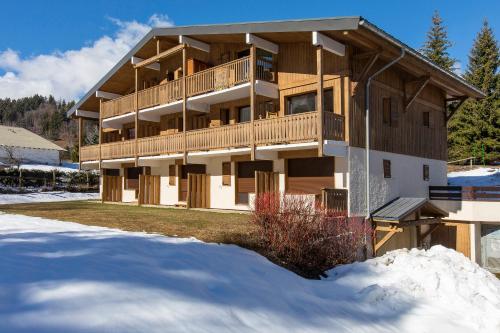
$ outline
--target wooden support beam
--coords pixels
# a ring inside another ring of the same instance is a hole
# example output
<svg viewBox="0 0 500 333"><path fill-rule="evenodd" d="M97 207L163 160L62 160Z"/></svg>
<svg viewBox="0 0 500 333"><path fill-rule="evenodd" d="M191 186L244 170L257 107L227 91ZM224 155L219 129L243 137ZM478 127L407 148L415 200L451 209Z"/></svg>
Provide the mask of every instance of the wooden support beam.
<svg viewBox="0 0 500 333"><path fill-rule="evenodd" d="M378 59L381 53L380 51L372 54L369 59L365 64L360 74L356 77L355 81L360 82L364 81L367 77L370 70L371 70Z"/></svg>
<svg viewBox="0 0 500 333"><path fill-rule="evenodd" d="M99 99L99 111L100 109L99 116L99 162L98 166L100 171L100 177L102 181L101 203L104 203L104 197L105 183L103 175L102 160L102 141L103 133L102 120L103 122L102 113L102 99L103 98Z"/></svg>
<svg viewBox="0 0 500 333"><path fill-rule="evenodd" d="M318 121L317 125L318 127L318 156L321 157L323 156L323 145L324 141L323 130L324 106L323 99L323 47L318 45L316 51L317 65L317 95L316 102L317 100Z"/></svg>
<svg viewBox="0 0 500 333"><path fill-rule="evenodd" d="M254 122L256 107L256 91L255 87L256 75L256 56L257 58L256 50L256 46L252 44L250 51L250 105L251 137L251 160L254 161L255 159L255 133Z"/></svg>
<svg viewBox="0 0 500 333"><path fill-rule="evenodd" d="M182 106L183 122L183 162L186 166L187 162L187 133L186 135L187 127L187 100L186 83L187 61L187 51L186 47L182 47L182 90L183 102Z"/></svg>
<svg viewBox="0 0 500 333"><path fill-rule="evenodd" d="M375 253L374 253L376 256L376 252L388 241L396 234L396 231L389 231L381 240L376 243L374 249Z"/></svg>
<svg viewBox="0 0 500 333"><path fill-rule="evenodd" d="M430 76L426 76L421 78L417 81L417 85L416 90L413 95L412 95L408 98L405 97L405 107L405 111L407 111L418 96L423 90L430 80ZM404 88L405 92L405 96L406 96L406 83Z"/></svg>
<svg viewBox="0 0 500 333"><path fill-rule="evenodd" d="M152 57L142 61L134 65L134 68L137 68L144 67L151 64L155 63L162 59L166 58L175 54L182 51L185 47L185 44L180 44L158 54Z"/></svg>
<svg viewBox="0 0 500 333"><path fill-rule="evenodd" d="M99 112L89 111L78 109L77 108L74 115L77 117L85 118L89 119L93 119L98 120L99 118Z"/></svg>
<svg viewBox="0 0 500 333"><path fill-rule="evenodd" d="M403 232L403 229L396 226L376 226L376 230L378 231L391 232L389 231L399 232Z"/></svg>
<svg viewBox="0 0 500 333"><path fill-rule="evenodd" d="M269 41L268 41L262 38L261 38L249 33L246 33L246 44L254 45L255 46L260 49L265 50L269 52L274 54L278 54L279 50L279 45Z"/></svg>
<svg viewBox="0 0 500 333"><path fill-rule="evenodd" d="M448 122L455 113L460 107L468 98L467 96L461 96L463 97L452 99L447 99L445 102L447 112L446 115L446 122ZM450 102L458 102L454 104L447 104Z"/></svg>
<svg viewBox="0 0 500 333"><path fill-rule="evenodd" d="M160 71L160 64L156 63L153 63L146 66L144 67L146 68L158 71ZM138 57L132 56L131 59L131 64L134 65L138 64L143 61L145 60L143 59Z"/></svg>
<svg viewBox="0 0 500 333"><path fill-rule="evenodd" d="M442 222L441 218L425 218L423 219L407 221L403 221L398 224L400 226L404 228L405 227L418 226L422 225L426 225L433 224L442 223Z"/></svg>
<svg viewBox="0 0 500 333"><path fill-rule="evenodd" d="M422 234L418 235L418 243L419 243L423 240L428 236L434 232L438 228L440 224L435 224L431 226L430 227L427 231ZM416 244L419 246L420 246L420 244Z"/></svg>
<svg viewBox="0 0 500 333"><path fill-rule="evenodd" d="M135 125L135 139L134 137L135 143L134 142L135 148L135 165L137 168L138 164L138 145L139 129L139 125L138 100L139 78L139 69L137 66L135 69L135 86L134 99Z"/></svg>
<svg viewBox="0 0 500 333"><path fill-rule="evenodd" d="M312 44L319 47L320 46L326 50L326 51L330 52L339 56L345 56L345 45L338 42L316 31L312 31Z"/></svg>
<svg viewBox="0 0 500 333"><path fill-rule="evenodd" d="M83 139L83 118L79 117L78 120L78 138L79 156L79 170L81 170L81 151Z"/></svg>
<svg viewBox="0 0 500 333"><path fill-rule="evenodd" d="M194 48L203 51L207 53L210 53L210 44L197 40L187 36L181 35L179 37L179 42L180 44L184 44L192 48Z"/></svg>

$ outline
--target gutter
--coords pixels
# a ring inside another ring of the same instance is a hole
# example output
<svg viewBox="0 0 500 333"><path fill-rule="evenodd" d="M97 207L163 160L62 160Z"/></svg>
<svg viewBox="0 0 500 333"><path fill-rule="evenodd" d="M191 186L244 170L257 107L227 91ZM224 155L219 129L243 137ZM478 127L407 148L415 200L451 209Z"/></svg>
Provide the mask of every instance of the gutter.
<svg viewBox="0 0 500 333"><path fill-rule="evenodd" d="M406 52L405 48L401 48L401 52L399 57L390 62L373 74L367 79L365 89L365 130L366 170L366 219L369 219L371 217L370 196L370 88L372 80L377 76L398 62L404 57Z"/></svg>

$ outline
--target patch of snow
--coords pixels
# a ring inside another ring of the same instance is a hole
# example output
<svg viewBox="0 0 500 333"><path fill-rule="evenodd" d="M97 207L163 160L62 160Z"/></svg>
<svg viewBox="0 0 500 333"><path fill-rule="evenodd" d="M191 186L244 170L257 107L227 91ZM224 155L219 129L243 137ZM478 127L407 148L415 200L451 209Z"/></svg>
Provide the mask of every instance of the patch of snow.
<svg viewBox="0 0 500 333"><path fill-rule="evenodd" d="M72 163L63 163L63 165L56 165L34 164L22 164L21 163L20 168L24 170L33 170L48 171L52 171L54 170L67 173L70 172L78 172L78 164Z"/></svg>
<svg viewBox="0 0 500 333"><path fill-rule="evenodd" d="M86 200L92 200L99 199L99 193L85 193L75 192L53 191L48 192L36 192L13 194L0 194L0 204L12 204L23 203L46 202L63 201Z"/></svg>
<svg viewBox="0 0 500 333"><path fill-rule="evenodd" d="M492 168L482 167L476 169L456 172L452 172L448 173L448 184L454 186L500 186L500 168Z"/></svg>
<svg viewBox="0 0 500 333"><path fill-rule="evenodd" d="M365 262L337 267L329 272L330 277L323 280L306 280L272 263L254 252L234 246L203 243L195 239L172 238L154 234L136 233L18 215L2 214L0 220L0 332L149 332L411 332L500 332L500 280L456 252L439 246L427 250L399 250Z"/></svg>

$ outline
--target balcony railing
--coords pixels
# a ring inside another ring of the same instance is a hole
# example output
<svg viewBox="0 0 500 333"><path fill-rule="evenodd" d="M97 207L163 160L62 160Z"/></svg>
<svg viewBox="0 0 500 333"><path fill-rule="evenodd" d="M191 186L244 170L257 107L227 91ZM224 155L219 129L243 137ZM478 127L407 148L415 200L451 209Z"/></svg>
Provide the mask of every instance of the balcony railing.
<svg viewBox="0 0 500 333"><path fill-rule="evenodd" d="M250 65L249 57L245 57L224 64L207 69L186 77L186 85L187 97L190 97L210 92L229 88L249 81ZM182 78L163 84L142 90L138 92L138 110L143 109L173 102L183 98L182 83ZM103 118L107 118L124 114L134 112L135 98L135 93L134 93L109 101L103 102L102 106L103 112ZM257 79L269 79L270 75L268 71L257 66Z"/></svg>
<svg viewBox="0 0 500 333"><path fill-rule="evenodd" d="M315 141L318 137L318 112L310 112L282 117L258 120L254 121L255 145L264 145ZM237 148L250 146L252 134L252 124L249 122L217 127L186 131L187 151L201 151L215 149ZM164 135L142 138L138 139L138 156L146 156L184 152L183 132L172 135ZM331 113L325 113L323 127L324 139L344 141L344 116ZM122 158L135 156L135 140L102 144L102 159ZM98 160L99 156L99 146L88 146L81 149L82 161Z"/></svg>

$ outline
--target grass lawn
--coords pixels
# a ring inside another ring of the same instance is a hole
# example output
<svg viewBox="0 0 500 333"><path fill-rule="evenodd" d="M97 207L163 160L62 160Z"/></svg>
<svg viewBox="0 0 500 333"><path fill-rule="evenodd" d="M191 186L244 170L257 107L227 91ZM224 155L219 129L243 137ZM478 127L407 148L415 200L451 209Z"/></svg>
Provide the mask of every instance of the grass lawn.
<svg viewBox="0 0 500 333"><path fill-rule="evenodd" d="M247 248L258 250L257 242L254 232L254 228L250 223L248 214L208 212L204 211L167 208L152 208L124 205L106 204L84 201L65 202L34 203L24 204L0 205L0 211L15 214L19 214L80 223L82 224L115 228L130 231L140 231L160 233L168 236L193 237L208 242L235 244Z"/></svg>

